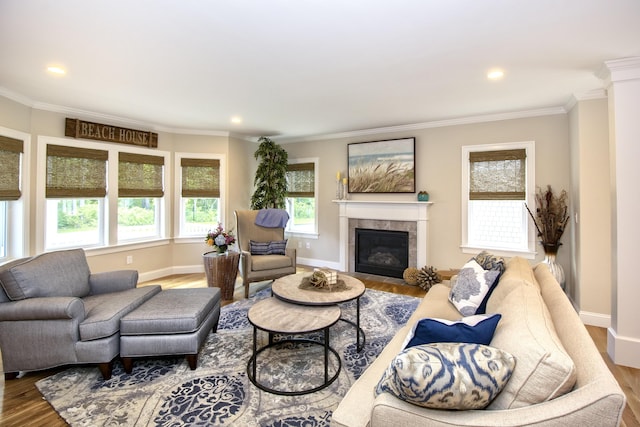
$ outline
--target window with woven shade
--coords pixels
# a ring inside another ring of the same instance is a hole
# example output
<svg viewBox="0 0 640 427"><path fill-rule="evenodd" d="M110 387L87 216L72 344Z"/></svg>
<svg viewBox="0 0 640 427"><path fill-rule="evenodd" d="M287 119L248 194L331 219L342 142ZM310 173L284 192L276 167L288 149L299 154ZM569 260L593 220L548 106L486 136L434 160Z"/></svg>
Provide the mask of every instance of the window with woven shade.
<svg viewBox="0 0 640 427"><path fill-rule="evenodd" d="M164 166L164 157L124 152L119 152L118 177L118 197L163 197L164 193L164 178L163 174Z"/></svg>
<svg viewBox="0 0 640 427"><path fill-rule="evenodd" d="M535 241L529 226L525 205L533 193L534 173L534 159L535 155L533 142L523 142L463 147L463 195L462 218L462 248L469 253L474 253L482 250L503 251L505 255L527 255L534 252Z"/></svg>
<svg viewBox="0 0 640 427"><path fill-rule="evenodd" d="M178 177L180 188L179 235L185 237L204 237L208 231L222 221L221 188L222 184L221 169L221 159L217 158L198 156L193 153L177 153L176 158L176 167L179 167L180 173ZM222 224L226 229L230 229L232 224Z"/></svg>
<svg viewBox="0 0 640 427"><path fill-rule="evenodd" d="M11 201L18 200L21 196L21 157L24 149L22 140L12 138L0 135L0 165L3 165L0 168L0 201Z"/></svg>
<svg viewBox="0 0 640 427"><path fill-rule="evenodd" d="M286 230L291 233L295 233L316 235L318 220L316 186L317 188L317 177L315 171L317 170L318 160L314 158L312 159L291 159L286 171L287 193L285 201L286 208L290 218L287 224Z"/></svg>
<svg viewBox="0 0 640 427"><path fill-rule="evenodd" d="M46 185L46 198L104 198L107 192L106 173L108 154L107 150L90 149L47 144Z"/></svg>

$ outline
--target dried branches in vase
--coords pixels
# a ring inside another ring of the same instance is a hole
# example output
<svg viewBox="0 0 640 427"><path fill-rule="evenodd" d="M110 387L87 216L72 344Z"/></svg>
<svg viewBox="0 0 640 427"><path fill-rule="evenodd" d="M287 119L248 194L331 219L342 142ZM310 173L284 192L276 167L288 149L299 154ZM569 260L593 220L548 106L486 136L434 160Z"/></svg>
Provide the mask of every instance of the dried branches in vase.
<svg viewBox="0 0 640 427"><path fill-rule="evenodd" d="M536 209L535 216L525 203L527 210L533 221L537 231L537 235L545 251L545 255L544 262L548 265L551 272L564 290L565 287L565 278L562 266L556 262L556 258L557 252L561 244L560 240L568 224L569 217L568 212L567 201L568 197L566 191L562 190L559 196L555 195L549 184L544 192L541 188L537 188L536 195Z"/></svg>

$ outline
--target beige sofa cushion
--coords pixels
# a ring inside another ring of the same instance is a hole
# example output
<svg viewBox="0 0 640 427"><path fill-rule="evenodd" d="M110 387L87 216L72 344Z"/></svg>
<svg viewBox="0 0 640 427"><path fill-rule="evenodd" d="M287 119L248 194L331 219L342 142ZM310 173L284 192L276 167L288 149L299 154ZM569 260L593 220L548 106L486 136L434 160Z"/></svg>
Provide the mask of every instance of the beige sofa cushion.
<svg viewBox="0 0 640 427"><path fill-rule="evenodd" d="M487 307L488 312L502 313L502 319L495 332L491 345L508 352L516 358L516 368L511 378L504 389L488 407L493 410L518 408L550 400L568 392L573 388L576 380L576 371L574 363L563 347L557 335L548 310L541 296L531 268L527 265L529 272L522 263L516 261L518 273L517 277L504 275ZM509 265L507 272L513 267ZM499 288L505 284L504 290ZM492 300L500 290L496 299Z"/></svg>

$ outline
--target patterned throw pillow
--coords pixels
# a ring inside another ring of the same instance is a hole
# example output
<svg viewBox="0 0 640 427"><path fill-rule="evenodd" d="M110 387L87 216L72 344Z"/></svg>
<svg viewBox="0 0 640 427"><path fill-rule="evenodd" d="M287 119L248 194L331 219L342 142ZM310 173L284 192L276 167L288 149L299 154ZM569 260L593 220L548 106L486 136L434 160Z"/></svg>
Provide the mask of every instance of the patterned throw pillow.
<svg viewBox="0 0 640 427"><path fill-rule="evenodd" d="M280 241L275 241L269 242L268 250L268 254L284 255L286 249L287 239Z"/></svg>
<svg viewBox="0 0 640 427"><path fill-rule="evenodd" d="M250 253L253 255L267 255L268 253L269 242L256 242L252 240L250 240Z"/></svg>
<svg viewBox="0 0 640 427"><path fill-rule="evenodd" d="M451 321L443 319L429 318L425 318L420 320L415 324L405 340L404 348L425 344L444 342L471 343L489 345L493 336L498 323L501 318L501 314L495 314L491 315L477 315L466 317L457 321Z"/></svg>
<svg viewBox="0 0 640 427"><path fill-rule="evenodd" d="M488 270L499 270L502 274L505 269L505 261L503 257L496 256L486 251L482 251L477 255L473 258L483 269Z"/></svg>
<svg viewBox="0 0 640 427"><path fill-rule="evenodd" d="M279 241L263 242L256 242L250 239L250 253L253 255L284 255L286 249L287 239Z"/></svg>
<svg viewBox="0 0 640 427"><path fill-rule="evenodd" d="M476 311L500 274L499 270L485 270L474 260L470 260L463 267L458 274L457 279L451 289L449 296L451 302L463 316L470 316L476 314Z"/></svg>
<svg viewBox="0 0 640 427"><path fill-rule="evenodd" d="M376 395L387 392L405 401L428 408L464 410L485 408L500 392L511 376L516 363L513 356L499 349L479 344L457 343L436 343L410 347L396 356L381 378L375 390Z"/></svg>

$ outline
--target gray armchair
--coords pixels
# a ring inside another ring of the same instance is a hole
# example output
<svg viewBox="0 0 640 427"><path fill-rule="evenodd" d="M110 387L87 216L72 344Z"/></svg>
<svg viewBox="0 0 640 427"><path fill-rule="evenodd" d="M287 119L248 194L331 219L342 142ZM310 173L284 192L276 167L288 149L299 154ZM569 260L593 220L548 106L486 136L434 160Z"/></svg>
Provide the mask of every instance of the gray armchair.
<svg viewBox="0 0 640 427"><path fill-rule="evenodd" d="M120 354L120 318L132 311L161 290L159 285L137 288L138 273L134 269L91 274L83 249L45 253L31 258L25 258L0 266L0 343L5 379L15 379L20 371L32 371L70 364L98 364L104 379L110 379L113 359Z"/></svg>
<svg viewBox="0 0 640 427"><path fill-rule="evenodd" d="M291 274L296 273L296 250L288 248L284 250L285 254L252 254L251 247L251 242L265 244L272 242L282 242L284 238L284 228L278 227L265 227L254 224L259 210L235 210L237 239L241 254L240 263L240 271L243 282L245 297L249 297L249 289L250 283L267 280L271 280Z"/></svg>

